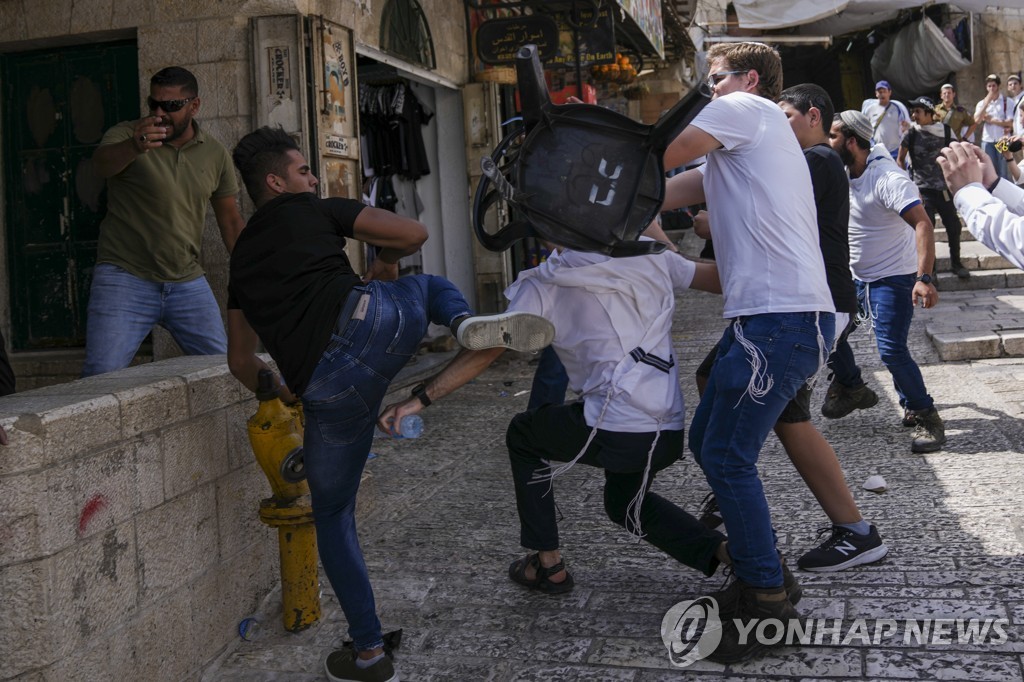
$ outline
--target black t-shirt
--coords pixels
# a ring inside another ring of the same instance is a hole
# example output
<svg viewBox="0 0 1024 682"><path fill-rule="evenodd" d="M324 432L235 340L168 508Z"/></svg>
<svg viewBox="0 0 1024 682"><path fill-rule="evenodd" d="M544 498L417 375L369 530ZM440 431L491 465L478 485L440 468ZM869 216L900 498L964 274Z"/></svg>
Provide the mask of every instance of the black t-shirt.
<svg viewBox="0 0 1024 682"><path fill-rule="evenodd" d="M328 343L345 297L362 280L353 270L344 249L347 237L352 237L354 220L366 206L354 200L338 198L321 199L310 193L282 195L262 205L250 219L236 242L230 261L228 308L240 309L278 365L289 388L298 395L304 390Z"/></svg>
<svg viewBox="0 0 1024 682"><path fill-rule="evenodd" d="M828 144L819 144L803 150L810 170L817 213L820 246L823 256L828 284L837 312L857 313L856 291L850 268L848 235L850 202L849 195L849 180L843 163L838 154Z"/></svg>

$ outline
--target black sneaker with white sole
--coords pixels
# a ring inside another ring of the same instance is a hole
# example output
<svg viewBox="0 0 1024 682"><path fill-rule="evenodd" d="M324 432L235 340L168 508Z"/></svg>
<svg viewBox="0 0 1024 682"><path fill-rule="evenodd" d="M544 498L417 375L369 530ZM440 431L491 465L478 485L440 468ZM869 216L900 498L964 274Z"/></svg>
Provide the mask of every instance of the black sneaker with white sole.
<svg viewBox="0 0 1024 682"><path fill-rule="evenodd" d="M836 526L819 530L819 535L830 532L831 536L822 544L803 555L798 561L798 567L802 570L816 572L832 572L878 561L887 554L888 548L882 541L876 527L872 525L867 535L860 535L847 528Z"/></svg>

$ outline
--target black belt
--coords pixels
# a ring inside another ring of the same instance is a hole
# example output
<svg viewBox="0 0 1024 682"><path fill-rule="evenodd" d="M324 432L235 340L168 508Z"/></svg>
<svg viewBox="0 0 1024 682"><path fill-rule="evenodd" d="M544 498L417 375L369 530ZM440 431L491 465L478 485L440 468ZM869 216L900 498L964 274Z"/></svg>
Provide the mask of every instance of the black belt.
<svg viewBox="0 0 1024 682"><path fill-rule="evenodd" d="M368 296L370 291L362 287L356 287L350 290L344 302L336 324L336 332L341 335L348 323L352 318L356 311L360 300L364 294Z"/></svg>

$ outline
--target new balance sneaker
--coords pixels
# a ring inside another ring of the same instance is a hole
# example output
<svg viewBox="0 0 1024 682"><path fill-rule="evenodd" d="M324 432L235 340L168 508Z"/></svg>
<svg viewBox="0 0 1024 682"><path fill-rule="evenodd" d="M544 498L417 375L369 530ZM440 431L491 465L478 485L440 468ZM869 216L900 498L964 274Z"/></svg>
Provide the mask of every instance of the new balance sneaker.
<svg viewBox="0 0 1024 682"><path fill-rule="evenodd" d="M798 567L803 570L817 572L834 572L880 560L887 554L888 548L882 541L874 525L870 526L869 534L859 535L849 529L836 525L819 530L819 535L830 532L831 536L824 542L801 557L798 561Z"/></svg>
<svg viewBox="0 0 1024 682"><path fill-rule="evenodd" d="M911 449L913 453L930 453L940 450L947 440L944 431L944 424L935 407L928 410L915 413L917 423L913 437Z"/></svg>
<svg viewBox="0 0 1024 682"><path fill-rule="evenodd" d="M705 497L702 502L701 508L698 512L698 521L710 530L716 530L724 525L724 521L720 514L720 512L714 492L709 492Z"/></svg>
<svg viewBox="0 0 1024 682"><path fill-rule="evenodd" d="M378 661L369 667L361 668L356 662L354 649L348 647L331 652L324 661L324 668L328 679L332 682L399 682L399 677L389 656L385 655Z"/></svg>
<svg viewBox="0 0 1024 682"><path fill-rule="evenodd" d="M455 336L458 343L466 349L473 350L501 347L523 352L535 352L541 350L551 344L555 333L554 326L545 318L529 313L512 311L501 314L465 317L458 325Z"/></svg>
<svg viewBox="0 0 1024 682"><path fill-rule="evenodd" d="M847 388L834 379L828 388L825 400L821 408L822 415L831 419L839 419L858 409L866 409L878 404L878 395L865 384L855 388Z"/></svg>
<svg viewBox="0 0 1024 682"><path fill-rule="evenodd" d="M737 595L737 608L733 614L721 618L722 638L715 650L707 656L708 660L725 664L730 664L747 660L761 653L769 647L778 646L786 640L785 636L770 643L756 634L761 629L756 626L759 621L768 620L775 621L767 631L774 634L780 626L784 632L789 631L789 621L800 620L800 616L790 601L783 587L769 588L755 588L738 579L731 588Z"/></svg>

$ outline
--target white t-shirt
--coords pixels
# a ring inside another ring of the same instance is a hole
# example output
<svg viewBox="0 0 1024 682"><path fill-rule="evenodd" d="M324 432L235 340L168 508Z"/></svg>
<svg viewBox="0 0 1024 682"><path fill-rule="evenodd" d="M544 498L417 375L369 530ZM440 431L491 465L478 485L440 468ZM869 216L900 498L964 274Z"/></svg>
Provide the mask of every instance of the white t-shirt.
<svg viewBox="0 0 1024 682"><path fill-rule="evenodd" d="M820 247L813 191L807 162L782 110L768 99L739 91L714 99L689 124L711 135L724 146L708 154L708 162L701 167L716 258L723 287L725 318L769 313L835 311L827 281Z"/></svg>
<svg viewBox="0 0 1024 682"><path fill-rule="evenodd" d="M1013 130L1013 135L1020 136L1024 131L1024 125L1021 124L1020 117L1020 106L1023 101L1024 103L1024 92L1021 92L1011 101L1013 106L1012 110Z"/></svg>
<svg viewBox="0 0 1024 682"><path fill-rule="evenodd" d="M988 107L984 107L984 112L991 118L1002 120L1010 119L1013 115L1013 102L1001 93L998 98L989 103ZM1003 125L993 124L986 121L982 126L982 141L992 143L996 142L1005 135ZM982 112L984 99L977 103L975 114L975 118L978 119Z"/></svg>
<svg viewBox="0 0 1024 682"><path fill-rule="evenodd" d="M865 282L872 282L890 276L917 273L916 232L904 221L900 214L920 201L919 190L904 171L898 167L882 145L877 145L869 151L867 168L859 177L850 179L850 218L849 237L851 270L855 278Z"/></svg>
<svg viewBox="0 0 1024 682"><path fill-rule="evenodd" d="M689 288L695 272L695 264L671 252L615 259L600 254L563 250L535 268L523 271L505 293L510 301L509 310L523 311L543 316L554 324L556 332L552 345L566 369L570 388L582 396L587 425L613 431L636 433L685 428L684 404L673 354L672 329L675 295Z"/></svg>
<svg viewBox="0 0 1024 682"><path fill-rule="evenodd" d="M909 122L909 113L904 105L898 101L891 98L888 105L882 106L877 98L871 98L863 101L861 111L868 119L874 131L874 142L884 145L891 154L898 151L903 135L902 122Z"/></svg>

